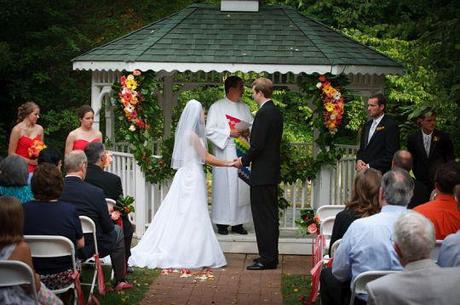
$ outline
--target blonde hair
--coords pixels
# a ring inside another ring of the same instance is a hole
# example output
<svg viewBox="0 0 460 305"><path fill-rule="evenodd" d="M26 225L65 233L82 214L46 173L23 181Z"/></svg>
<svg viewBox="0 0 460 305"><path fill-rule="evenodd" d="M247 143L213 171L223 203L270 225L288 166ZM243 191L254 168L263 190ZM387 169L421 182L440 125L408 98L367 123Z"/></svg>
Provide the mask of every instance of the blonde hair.
<svg viewBox="0 0 460 305"><path fill-rule="evenodd" d="M19 106L17 110L17 123L19 123L23 121L26 117L34 111L34 109L38 108L39 110L39 106L35 103L31 101L29 101Z"/></svg>
<svg viewBox="0 0 460 305"><path fill-rule="evenodd" d="M273 84L271 80L266 78L261 77L253 81L252 86L256 92L262 92L265 98L271 98L273 90Z"/></svg>

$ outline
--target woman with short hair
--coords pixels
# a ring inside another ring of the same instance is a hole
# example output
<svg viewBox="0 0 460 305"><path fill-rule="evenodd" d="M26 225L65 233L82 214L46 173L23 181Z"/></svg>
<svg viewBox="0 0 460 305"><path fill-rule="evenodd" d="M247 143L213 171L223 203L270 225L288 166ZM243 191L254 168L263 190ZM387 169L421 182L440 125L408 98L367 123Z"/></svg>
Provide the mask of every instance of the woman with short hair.
<svg viewBox="0 0 460 305"><path fill-rule="evenodd" d="M30 187L27 182L29 174L28 170L28 166L25 160L18 156L14 155L10 155L4 159L0 162L0 195L7 196L12 196L16 198L23 203L28 201L32 199L33 197Z"/></svg>

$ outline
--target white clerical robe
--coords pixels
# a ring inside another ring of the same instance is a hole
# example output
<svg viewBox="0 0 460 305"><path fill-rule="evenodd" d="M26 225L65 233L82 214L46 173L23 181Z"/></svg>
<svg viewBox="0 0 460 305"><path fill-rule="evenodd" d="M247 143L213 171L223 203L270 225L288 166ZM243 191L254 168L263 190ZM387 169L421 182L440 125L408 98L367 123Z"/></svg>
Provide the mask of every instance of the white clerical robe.
<svg viewBox="0 0 460 305"><path fill-rule="evenodd" d="M250 190L248 185L238 177L238 170L234 168L213 167L213 191L212 218L213 223L227 225L237 225L247 223L252 221L252 217L250 205ZM214 155L219 159L224 160L233 160L237 158L236 151L236 147L233 140L230 136L230 129L226 114L247 122L252 126L253 118L248 106L241 102L234 102L226 98L215 102L210 108L207 115L207 121L206 125L207 137L212 143Z"/></svg>

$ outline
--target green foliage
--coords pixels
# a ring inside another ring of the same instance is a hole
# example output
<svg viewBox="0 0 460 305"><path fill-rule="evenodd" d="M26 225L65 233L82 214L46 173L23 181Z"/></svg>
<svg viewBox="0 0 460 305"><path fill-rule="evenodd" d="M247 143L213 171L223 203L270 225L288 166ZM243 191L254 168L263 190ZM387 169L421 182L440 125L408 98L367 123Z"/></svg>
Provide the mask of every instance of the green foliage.
<svg viewBox="0 0 460 305"><path fill-rule="evenodd" d="M311 276L307 275L297 275L283 274L281 281L281 288L283 299L283 305L295 305L304 304L310 292L311 282ZM319 304L319 299L318 301L312 304Z"/></svg>

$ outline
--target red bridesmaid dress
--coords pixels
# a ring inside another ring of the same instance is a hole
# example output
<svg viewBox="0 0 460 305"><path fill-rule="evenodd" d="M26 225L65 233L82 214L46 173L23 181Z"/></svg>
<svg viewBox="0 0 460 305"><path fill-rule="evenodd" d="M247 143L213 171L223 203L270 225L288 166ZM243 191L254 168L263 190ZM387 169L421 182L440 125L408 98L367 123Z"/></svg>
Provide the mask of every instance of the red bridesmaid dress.
<svg viewBox="0 0 460 305"><path fill-rule="evenodd" d="M28 159L32 159L31 158L29 154L29 149L32 145L35 140L41 140L41 138L38 134L35 138L32 138L28 137L24 135L19 138L17 145L16 151L15 153L20 156L24 157ZM36 166L37 165L33 165L29 164L28 169L29 173L33 172L35 170Z"/></svg>
<svg viewBox="0 0 460 305"><path fill-rule="evenodd" d="M103 141L99 138L96 138L91 141L89 141L82 139L78 139L74 141L72 150L84 150L89 143L95 142L99 142Z"/></svg>

